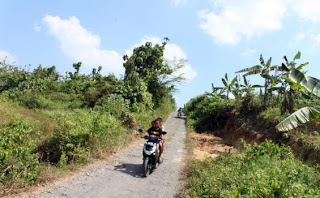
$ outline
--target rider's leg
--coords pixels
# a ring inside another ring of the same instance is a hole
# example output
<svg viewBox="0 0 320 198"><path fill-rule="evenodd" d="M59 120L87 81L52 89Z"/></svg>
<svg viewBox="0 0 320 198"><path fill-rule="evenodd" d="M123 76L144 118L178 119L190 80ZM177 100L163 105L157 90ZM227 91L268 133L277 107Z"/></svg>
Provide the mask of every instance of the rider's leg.
<svg viewBox="0 0 320 198"><path fill-rule="evenodd" d="M162 162L163 158L163 154L164 146L163 141L162 139L159 143L160 155L159 154L160 164Z"/></svg>

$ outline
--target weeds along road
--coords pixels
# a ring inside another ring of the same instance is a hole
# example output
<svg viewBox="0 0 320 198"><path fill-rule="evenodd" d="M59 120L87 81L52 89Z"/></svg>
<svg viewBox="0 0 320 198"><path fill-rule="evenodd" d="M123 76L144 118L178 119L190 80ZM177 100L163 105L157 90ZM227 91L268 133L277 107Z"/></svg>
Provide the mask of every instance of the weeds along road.
<svg viewBox="0 0 320 198"><path fill-rule="evenodd" d="M183 165L183 159L185 152L184 146L185 134L185 120L181 118L176 118L177 113L172 112L165 125L165 131L167 131L164 154L164 162L150 175L145 179L142 174L142 150L144 138L115 155L113 159L103 165L91 166L81 174L67 181L59 182L54 186L41 192L35 192L22 195L22 197L95 197L117 198L122 197L138 198L145 197L161 197L165 198L172 197L176 197L176 191L179 184L179 178Z"/></svg>

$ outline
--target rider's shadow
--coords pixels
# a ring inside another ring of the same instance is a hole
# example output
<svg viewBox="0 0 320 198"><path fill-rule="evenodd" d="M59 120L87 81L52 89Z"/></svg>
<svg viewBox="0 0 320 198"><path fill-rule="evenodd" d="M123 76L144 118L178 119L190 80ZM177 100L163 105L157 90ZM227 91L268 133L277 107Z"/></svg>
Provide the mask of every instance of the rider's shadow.
<svg viewBox="0 0 320 198"><path fill-rule="evenodd" d="M124 163L116 166L114 166L114 170L116 170L132 176L138 178L144 177L143 170L143 168L141 164L132 164Z"/></svg>

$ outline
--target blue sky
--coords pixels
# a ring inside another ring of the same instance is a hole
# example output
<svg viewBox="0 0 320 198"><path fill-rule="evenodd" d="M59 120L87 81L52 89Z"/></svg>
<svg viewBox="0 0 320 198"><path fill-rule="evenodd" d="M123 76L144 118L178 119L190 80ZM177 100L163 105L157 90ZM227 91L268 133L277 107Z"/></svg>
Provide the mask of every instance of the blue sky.
<svg viewBox="0 0 320 198"><path fill-rule="evenodd" d="M302 53L302 58L297 63L310 62L306 69L309 75L320 78L320 3L316 0L184 0L135 0L77 1L73 0L37 1L0 0L1 5L0 20L0 60L7 56L7 62L22 66L27 65L31 70L40 64L46 67L56 65L58 70L62 74L66 71L73 71L72 64L79 61L83 62L82 72L90 72L92 68L103 65L103 74L114 73L119 77L123 75L122 58L123 54L130 54L133 48L147 41L161 42L164 37L169 37L170 41L165 52L165 58L169 59L180 58L188 60L186 66L180 73L184 73L188 81L178 86L179 90L175 95L178 106L181 106L195 96L211 90L211 82L217 86L222 85L221 79L227 72L230 78L234 76L236 71L259 63L260 53L267 59L272 56L272 64L281 64L284 54L291 60L299 49ZM259 78L248 78L254 83Z"/></svg>

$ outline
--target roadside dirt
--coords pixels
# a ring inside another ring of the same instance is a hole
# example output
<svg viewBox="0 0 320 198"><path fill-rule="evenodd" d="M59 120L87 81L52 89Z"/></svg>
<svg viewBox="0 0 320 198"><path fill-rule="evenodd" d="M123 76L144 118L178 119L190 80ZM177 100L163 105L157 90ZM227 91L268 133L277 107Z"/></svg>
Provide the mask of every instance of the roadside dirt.
<svg viewBox="0 0 320 198"><path fill-rule="evenodd" d="M185 136L186 132L184 119L175 117L176 113L172 113L167 121L165 125L165 129L168 133L166 138L164 154L164 161L151 175L146 178L142 177L142 147L145 139L136 142L119 152L110 160L101 164L96 164L89 166L75 176L59 181L54 184L45 186L33 192L20 193L20 197L81 197L128 197L132 198L149 197L177 197L177 189L179 185L179 181L180 173L184 165L185 151Z"/></svg>
<svg viewBox="0 0 320 198"><path fill-rule="evenodd" d="M237 152L237 151L234 147L230 146L229 146L220 138L210 134L204 134L192 133L190 136L193 140L194 145L193 150L194 159L203 160L208 157L215 158L221 154L221 153L226 152L230 153L231 152Z"/></svg>

